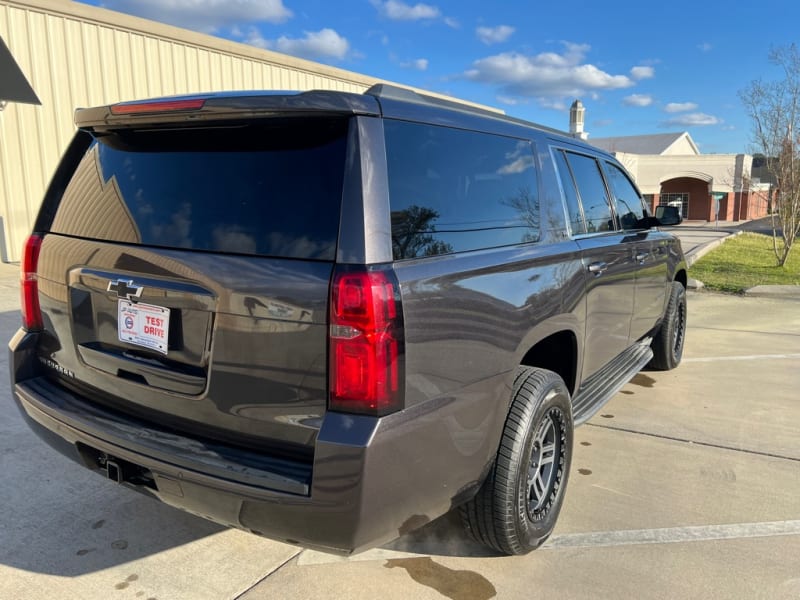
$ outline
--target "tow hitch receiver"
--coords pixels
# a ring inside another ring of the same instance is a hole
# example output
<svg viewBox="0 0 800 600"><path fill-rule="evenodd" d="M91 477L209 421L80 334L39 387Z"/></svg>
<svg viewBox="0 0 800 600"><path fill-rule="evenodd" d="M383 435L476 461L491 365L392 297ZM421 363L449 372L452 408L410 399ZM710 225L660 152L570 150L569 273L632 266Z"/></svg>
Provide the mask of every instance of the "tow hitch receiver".
<svg viewBox="0 0 800 600"><path fill-rule="evenodd" d="M80 445L79 449L86 459L90 460L94 466L104 472L108 479L120 484L125 483L137 486L141 486L157 490L152 472L143 467L127 461L108 455L101 451L95 450L86 446Z"/></svg>
<svg viewBox="0 0 800 600"><path fill-rule="evenodd" d="M123 483L125 480L122 466L115 460L111 459L107 459L105 465L107 473L108 478L118 483Z"/></svg>

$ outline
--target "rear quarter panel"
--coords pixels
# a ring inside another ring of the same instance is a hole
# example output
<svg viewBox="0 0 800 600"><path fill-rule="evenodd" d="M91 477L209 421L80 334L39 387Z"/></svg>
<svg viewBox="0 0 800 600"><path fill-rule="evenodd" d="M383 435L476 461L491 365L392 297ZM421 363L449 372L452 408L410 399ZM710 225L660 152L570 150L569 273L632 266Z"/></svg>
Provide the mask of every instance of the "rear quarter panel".
<svg viewBox="0 0 800 600"><path fill-rule="evenodd" d="M434 410L450 404L445 416L419 443L430 444L429 462L421 476L444 477L455 492L467 482L477 483L495 457L510 403L514 375L525 354L536 342L557 331L571 330L580 344L583 338L585 307L583 299L584 276L577 245L566 241L552 244L537 244L407 261L395 265L403 299L406 353L406 408L413 410L428 405ZM421 482L421 486L435 485L435 481Z"/></svg>

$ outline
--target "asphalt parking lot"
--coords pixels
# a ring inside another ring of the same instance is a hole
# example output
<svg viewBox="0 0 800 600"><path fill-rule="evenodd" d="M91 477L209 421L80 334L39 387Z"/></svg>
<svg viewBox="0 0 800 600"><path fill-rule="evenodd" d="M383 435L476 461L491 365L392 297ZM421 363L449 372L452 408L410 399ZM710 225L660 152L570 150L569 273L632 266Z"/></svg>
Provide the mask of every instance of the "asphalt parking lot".
<svg viewBox="0 0 800 600"><path fill-rule="evenodd" d="M578 429L569 488L557 530L545 547L525 557L495 557L465 540L447 518L416 534L347 560L300 549L223 528L155 502L79 468L46 447L23 424L6 385L0 387L0 541L0 599L211 599L404 598L470 600L497 598L799 598L800 589L800 303L795 300L732 297L699 292L689 294L689 331L683 364L675 372L642 372L587 424ZM0 336L8 340L19 324L15 270L0 264Z"/></svg>

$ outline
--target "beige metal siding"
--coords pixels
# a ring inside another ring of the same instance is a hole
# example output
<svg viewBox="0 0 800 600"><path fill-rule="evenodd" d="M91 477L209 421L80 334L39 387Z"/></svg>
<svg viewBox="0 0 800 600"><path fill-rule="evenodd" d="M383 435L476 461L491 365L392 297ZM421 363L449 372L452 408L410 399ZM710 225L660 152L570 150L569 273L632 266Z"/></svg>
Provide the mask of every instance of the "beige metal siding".
<svg viewBox="0 0 800 600"><path fill-rule="evenodd" d="M0 243L3 261L17 261L25 238L31 228L46 187L60 157L74 132L73 108L165 95L237 89L267 89L298 90L326 88L359 93L379 80L346 71L66 0L0 0L0 33L42 102L41 106L10 104L0 114L0 214L3 224L4 243Z"/></svg>

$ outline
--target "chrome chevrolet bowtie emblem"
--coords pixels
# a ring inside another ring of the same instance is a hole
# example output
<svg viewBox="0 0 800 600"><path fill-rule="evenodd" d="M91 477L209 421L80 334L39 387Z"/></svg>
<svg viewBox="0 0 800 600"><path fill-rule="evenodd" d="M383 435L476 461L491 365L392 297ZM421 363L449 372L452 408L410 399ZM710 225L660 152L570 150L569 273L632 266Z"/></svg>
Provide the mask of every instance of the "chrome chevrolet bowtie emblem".
<svg viewBox="0 0 800 600"><path fill-rule="evenodd" d="M107 291L116 293L118 298L123 299L132 300L141 296L143 289L143 287L135 285L133 280L118 279L115 281L110 281L107 288Z"/></svg>

